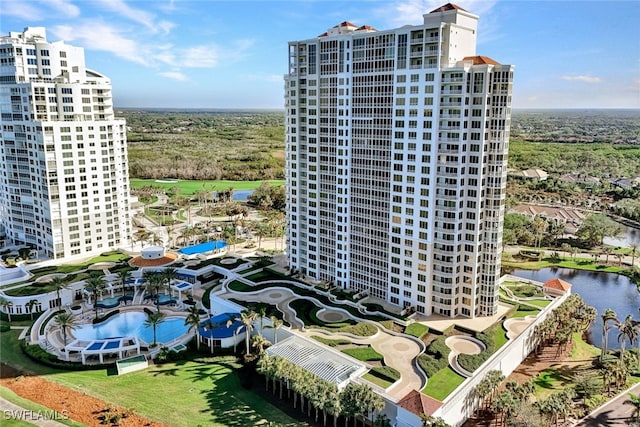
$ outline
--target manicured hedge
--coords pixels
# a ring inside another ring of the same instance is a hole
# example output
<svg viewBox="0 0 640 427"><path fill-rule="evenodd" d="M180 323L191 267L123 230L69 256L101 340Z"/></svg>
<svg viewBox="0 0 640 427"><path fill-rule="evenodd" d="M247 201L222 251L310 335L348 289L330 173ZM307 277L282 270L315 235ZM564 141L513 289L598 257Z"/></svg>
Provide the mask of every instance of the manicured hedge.
<svg viewBox="0 0 640 427"><path fill-rule="evenodd" d="M331 347L335 347L341 345L347 345L351 344L351 341L344 339L332 339L326 338L319 336L311 336L313 339L326 345Z"/></svg>
<svg viewBox="0 0 640 427"><path fill-rule="evenodd" d="M400 379L401 375L399 371L389 366L382 366L378 367L375 367L370 370L370 373L375 376L384 380L388 381L392 383Z"/></svg>
<svg viewBox="0 0 640 427"><path fill-rule="evenodd" d="M369 346L365 347L362 347L343 349L342 352L361 361L381 361L384 359L383 355L379 353Z"/></svg>
<svg viewBox="0 0 640 427"><path fill-rule="evenodd" d="M421 367L429 377L435 375L438 371L447 367L448 365L448 356L451 350L445 344L446 337L442 336L432 342L427 348L425 354L421 354L418 358L418 362Z"/></svg>
<svg viewBox="0 0 640 427"><path fill-rule="evenodd" d="M86 365L80 364L82 363L69 362L61 360L56 356L47 352L38 345L27 345L25 341L21 341L21 349L30 359L47 366L60 369L81 371L88 370L97 370L104 369L111 366L106 364Z"/></svg>
<svg viewBox="0 0 640 427"><path fill-rule="evenodd" d="M420 323L412 323L406 327L404 333L410 335L420 338L422 337L429 332L429 328L426 326Z"/></svg>

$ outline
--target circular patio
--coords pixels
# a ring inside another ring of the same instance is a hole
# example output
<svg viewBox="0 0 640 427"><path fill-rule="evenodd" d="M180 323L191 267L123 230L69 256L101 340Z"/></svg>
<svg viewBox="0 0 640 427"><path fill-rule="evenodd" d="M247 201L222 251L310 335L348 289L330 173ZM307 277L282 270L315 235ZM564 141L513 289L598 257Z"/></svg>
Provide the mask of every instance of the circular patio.
<svg viewBox="0 0 640 427"><path fill-rule="evenodd" d="M329 323L333 323L342 322L348 319L348 316L344 313L337 311L324 308L318 311L316 315L320 320Z"/></svg>

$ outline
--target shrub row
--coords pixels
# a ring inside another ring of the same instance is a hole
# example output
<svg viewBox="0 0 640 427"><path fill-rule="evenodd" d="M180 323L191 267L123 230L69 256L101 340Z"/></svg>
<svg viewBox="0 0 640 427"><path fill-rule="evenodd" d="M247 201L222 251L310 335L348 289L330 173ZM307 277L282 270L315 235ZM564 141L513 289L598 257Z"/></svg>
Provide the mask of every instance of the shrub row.
<svg viewBox="0 0 640 427"><path fill-rule="evenodd" d="M393 368L389 366L381 366L379 367L375 367L370 370L370 373L374 376L386 381L393 383L398 380L399 380L401 376L400 372Z"/></svg>
<svg viewBox="0 0 640 427"><path fill-rule="evenodd" d="M381 354L375 351L372 347L369 346L365 347L360 347L344 349L343 348L342 352L352 357L361 361L381 361L385 358Z"/></svg>
<svg viewBox="0 0 640 427"><path fill-rule="evenodd" d="M38 345L29 345L24 342L26 341L21 341L21 349L29 358L38 363L54 368L79 371L104 369L110 366L106 364L88 365L84 365L80 363L70 362L61 360L56 356L47 352Z"/></svg>
<svg viewBox="0 0 640 427"><path fill-rule="evenodd" d="M412 323L406 327L404 333L410 335L417 337L419 339L429 332L429 328L426 326L420 323Z"/></svg>
<svg viewBox="0 0 640 427"><path fill-rule="evenodd" d="M448 365L448 357L450 350L445 343L446 337L442 336L432 342L427 348L425 354L421 354L418 358L418 362L421 368L424 370L428 377L435 375L439 371L447 367Z"/></svg>
<svg viewBox="0 0 640 427"><path fill-rule="evenodd" d="M476 334L476 338L483 342L487 349L477 354L459 354L457 359L460 366L470 372L474 372L479 367L496 351L496 346L493 337L497 327L501 327L499 324L487 329L486 332Z"/></svg>
<svg viewBox="0 0 640 427"><path fill-rule="evenodd" d="M312 336L310 337L314 339L319 342L320 342L325 345L332 347L335 347L341 345L347 345L351 344L351 341L344 339L332 339L326 338L319 336Z"/></svg>

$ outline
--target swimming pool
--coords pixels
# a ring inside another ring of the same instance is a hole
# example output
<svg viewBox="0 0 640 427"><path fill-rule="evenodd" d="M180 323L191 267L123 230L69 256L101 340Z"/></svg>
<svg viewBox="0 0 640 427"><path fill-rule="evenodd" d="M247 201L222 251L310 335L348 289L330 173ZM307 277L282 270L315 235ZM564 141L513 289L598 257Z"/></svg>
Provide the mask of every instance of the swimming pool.
<svg viewBox="0 0 640 427"><path fill-rule="evenodd" d="M149 344L153 343L153 327L145 327L144 323L147 317L145 313L141 312L128 312L124 313L120 313L97 325L79 325L72 333L78 339L84 341L103 340L111 338L135 336ZM167 343L187 333L189 328L183 317L172 317L166 319L156 327L156 341L159 343Z"/></svg>
<svg viewBox="0 0 640 427"><path fill-rule="evenodd" d="M227 246L226 242L222 240L213 241L202 243L197 245L185 247L177 251L181 253L187 255L199 254L208 252L223 248Z"/></svg>
<svg viewBox="0 0 640 427"><path fill-rule="evenodd" d="M96 302L96 306L100 308L112 308L117 307L120 303L122 296L119 296L115 297L109 297L101 299Z"/></svg>
<svg viewBox="0 0 640 427"><path fill-rule="evenodd" d="M239 313L225 313L214 316L200 324L199 335L205 338L228 338L234 336L234 332L242 332L245 330L243 329L239 331L237 329L243 326L242 322L238 320L234 320L233 324L227 327L227 321L230 319L239 319Z"/></svg>

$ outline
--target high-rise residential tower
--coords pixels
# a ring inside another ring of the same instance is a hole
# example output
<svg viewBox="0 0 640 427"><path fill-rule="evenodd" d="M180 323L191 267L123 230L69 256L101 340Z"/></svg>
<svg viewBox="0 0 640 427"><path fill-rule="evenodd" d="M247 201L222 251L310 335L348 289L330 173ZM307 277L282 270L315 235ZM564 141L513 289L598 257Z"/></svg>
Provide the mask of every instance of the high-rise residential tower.
<svg viewBox="0 0 640 427"><path fill-rule="evenodd" d="M114 116L111 84L109 78L85 67L84 49L59 42L47 42L45 28L34 27L0 37L0 101L1 123L0 158L0 230L7 244L29 245L38 250L40 257L58 258L88 254L128 245L130 232L128 163L125 121Z"/></svg>
<svg viewBox="0 0 640 427"><path fill-rule="evenodd" d="M288 255L289 266L309 280L332 282L341 287L363 292L419 313L473 317L497 313L510 120L513 67L476 54L477 16L449 3L423 16L423 24L382 31L345 22L312 39L289 42L289 73L285 76Z"/></svg>

